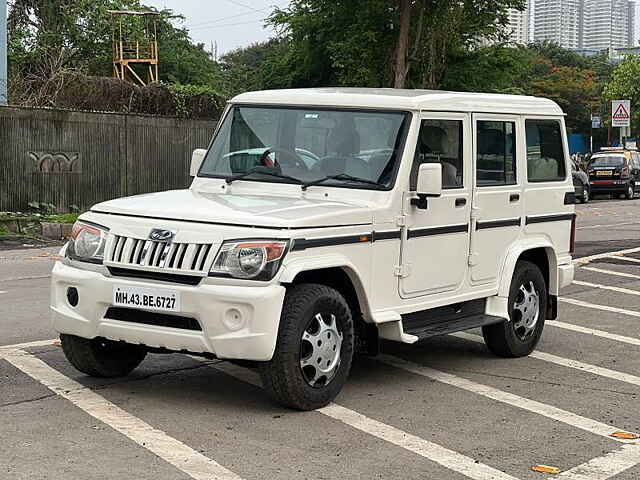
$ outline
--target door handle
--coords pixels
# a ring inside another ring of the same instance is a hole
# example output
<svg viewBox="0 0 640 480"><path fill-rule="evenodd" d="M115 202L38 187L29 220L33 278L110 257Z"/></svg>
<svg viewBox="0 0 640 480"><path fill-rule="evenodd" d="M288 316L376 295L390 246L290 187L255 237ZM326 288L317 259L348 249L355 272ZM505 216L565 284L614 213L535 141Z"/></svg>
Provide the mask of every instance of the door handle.
<svg viewBox="0 0 640 480"><path fill-rule="evenodd" d="M455 206L458 207L465 206L467 201L466 202L466 198L457 198L455 201Z"/></svg>
<svg viewBox="0 0 640 480"><path fill-rule="evenodd" d="M510 194L509 201L511 202L515 202L519 201L520 197L520 195L516 193L517 194Z"/></svg>

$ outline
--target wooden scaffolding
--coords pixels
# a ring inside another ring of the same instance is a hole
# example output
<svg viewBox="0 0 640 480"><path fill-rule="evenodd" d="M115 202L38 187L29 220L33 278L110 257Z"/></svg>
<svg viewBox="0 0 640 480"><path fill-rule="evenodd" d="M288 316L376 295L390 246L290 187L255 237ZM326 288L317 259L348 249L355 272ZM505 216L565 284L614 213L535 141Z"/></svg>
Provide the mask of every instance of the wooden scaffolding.
<svg viewBox="0 0 640 480"><path fill-rule="evenodd" d="M158 81L158 66L159 60L158 51L156 18L159 13L151 11L109 10L113 20L112 24L113 54L113 67L114 77L144 86ZM135 16L137 21L123 23L127 16Z"/></svg>

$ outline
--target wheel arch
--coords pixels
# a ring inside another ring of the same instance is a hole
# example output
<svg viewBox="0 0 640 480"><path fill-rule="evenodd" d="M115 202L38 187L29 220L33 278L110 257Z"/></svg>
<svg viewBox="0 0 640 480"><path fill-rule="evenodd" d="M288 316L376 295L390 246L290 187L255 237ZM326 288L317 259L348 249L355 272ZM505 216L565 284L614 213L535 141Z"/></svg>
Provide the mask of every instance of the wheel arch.
<svg viewBox="0 0 640 480"><path fill-rule="evenodd" d="M519 245L514 248L508 253L502 272L498 293L502 297L508 297L512 278L517 262L521 260L529 261L537 265L540 269L546 282L549 295L558 295L558 287L557 268L558 264L556 252L552 244L547 239L535 242Z"/></svg>

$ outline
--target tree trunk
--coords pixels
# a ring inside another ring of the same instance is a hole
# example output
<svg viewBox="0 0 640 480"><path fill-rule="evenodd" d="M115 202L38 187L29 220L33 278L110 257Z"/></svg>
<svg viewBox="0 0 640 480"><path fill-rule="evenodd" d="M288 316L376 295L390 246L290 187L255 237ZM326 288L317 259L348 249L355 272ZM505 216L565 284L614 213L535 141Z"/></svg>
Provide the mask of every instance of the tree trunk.
<svg viewBox="0 0 640 480"><path fill-rule="evenodd" d="M408 71L408 55L409 37L411 21L410 12L411 14L411 0L399 0L400 18L400 26L396 50L394 88L404 88Z"/></svg>

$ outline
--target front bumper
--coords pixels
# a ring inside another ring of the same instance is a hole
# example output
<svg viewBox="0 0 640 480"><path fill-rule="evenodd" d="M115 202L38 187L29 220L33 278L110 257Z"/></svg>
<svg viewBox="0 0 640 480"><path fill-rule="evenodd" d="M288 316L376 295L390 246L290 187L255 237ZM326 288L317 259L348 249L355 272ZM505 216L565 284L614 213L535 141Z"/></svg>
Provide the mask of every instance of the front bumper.
<svg viewBox="0 0 640 480"><path fill-rule="evenodd" d="M52 273L51 296L52 326L58 333L75 335L85 338L103 337L113 340L179 351L207 352L222 358L264 361L270 360L275 349L281 311L286 288L277 284L262 286L209 285L203 284L196 286L178 285L152 281L110 277L104 272L79 269L57 261ZM146 287L167 288L179 291L181 298L181 315L196 318L203 330L198 331L113 320L105 318L106 310L112 306L113 288L115 284ZM67 299L67 290L71 286L78 290L79 304L72 308Z"/></svg>

